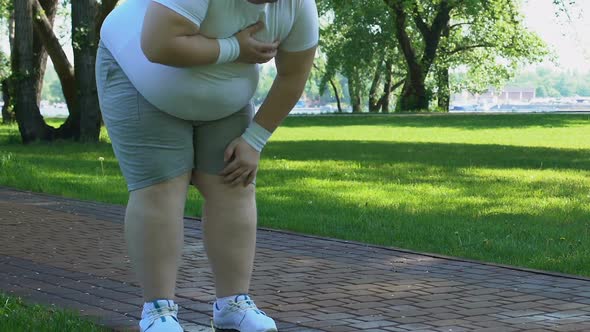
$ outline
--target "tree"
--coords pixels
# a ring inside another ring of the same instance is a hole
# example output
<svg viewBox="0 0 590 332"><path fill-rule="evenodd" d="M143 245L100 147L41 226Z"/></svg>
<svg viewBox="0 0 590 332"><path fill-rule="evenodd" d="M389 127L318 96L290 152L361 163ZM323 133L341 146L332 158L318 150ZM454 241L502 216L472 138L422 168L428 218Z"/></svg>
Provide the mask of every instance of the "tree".
<svg viewBox="0 0 590 332"><path fill-rule="evenodd" d="M337 104L337 110L339 113L343 113L342 104L342 92L343 88L341 82L335 77L328 77L325 75L326 71L326 58L324 54L319 50L315 61L314 61L312 73L314 73L314 77L319 79L319 85L318 83L320 97L326 94L327 88L327 84L329 84L331 89L331 94L327 94L333 99L331 101L335 100Z"/></svg>
<svg viewBox="0 0 590 332"><path fill-rule="evenodd" d="M3 101L2 114L2 123L7 124L14 122L15 119L13 107L13 100L12 96L14 91L11 80L12 72L12 59L10 55L6 55L4 52L0 51L0 83L2 86L2 97ZM7 25L10 53L11 55L13 53L14 39L14 11L12 5L12 0L0 0L0 21L6 21Z"/></svg>
<svg viewBox="0 0 590 332"><path fill-rule="evenodd" d="M14 61L13 76L15 80L15 110L16 118L23 143L28 143L40 139L49 139L51 135L50 128L45 123L40 113L38 106L37 90L39 86L36 80L39 76L37 72L41 62L36 61L34 51L35 47L34 42L32 4L30 0L14 0L15 29L15 44L13 56Z"/></svg>
<svg viewBox="0 0 590 332"><path fill-rule="evenodd" d="M53 63L61 84L63 94L70 114L75 111L75 103L76 85L74 73L74 70L67 57L62 47L58 38L53 32L52 25L49 19L46 15L38 0L33 0L33 7L35 14L34 27L37 34L42 41ZM62 137L69 135L61 135Z"/></svg>
<svg viewBox="0 0 590 332"><path fill-rule="evenodd" d="M439 55L435 62L436 89L439 109L449 110L450 93L462 89L466 89L473 93L480 93L493 86L498 88L513 77L520 67L524 64L542 60L548 53L545 43L535 34L527 30L522 23L523 19L517 2L510 0L489 0L486 9L477 15L469 15L462 17L455 15L449 25L444 31L440 46ZM459 67L467 69L467 74L460 87L456 86L451 86L448 71Z"/></svg>
<svg viewBox="0 0 590 332"><path fill-rule="evenodd" d="M406 81L403 79L393 84L392 76L400 76L404 74L396 74L394 70L400 67L399 63L395 68L394 66L394 62L399 59L400 59L397 54L388 54L382 62L376 67L371 85L369 89L369 113L377 113L380 111L383 113L389 113L390 107L390 97L391 93L401 86ZM378 90L382 87L382 91Z"/></svg>
<svg viewBox="0 0 590 332"><path fill-rule="evenodd" d="M10 91L9 84L9 78L11 74L10 67L10 61L8 57L3 53L5 52L0 51L0 80L2 87L2 99L3 97L2 115L3 123L6 124L11 123L13 120L11 109Z"/></svg>
<svg viewBox="0 0 590 332"><path fill-rule="evenodd" d="M70 5L72 10L72 44L74 48L74 69L62 49L58 39L52 31L57 0L15 0L15 14L19 19L15 21L16 40L19 47L10 55L15 61L13 72L18 84L16 99L17 123L24 143L36 140L52 140L58 138L63 138L87 141L98 141L101 119L94 76L94 65L98 39L98 32L106 16L117 5L117 0L103 0L100 4L95 0L72 1ZM46 55L45 50L48 50L54 64L60 80L70 115L63 125L56 129L47 125L39 112L39 101L42 84L42 75L45 69ZM30 97L32 92L35 96L32 103ZM35 34L30 36L34 28Z"/></svg>
<svg viewBox="0 0 590 332"><path fill-rule="evenodd" d="M406 62L407 70L406 80L396 107L398 111L428 110L430 97L426 88L426 78L436 57L442 35L451 18L451 11L461 5L457 2L449 0L431 1L420 1L384 0L391 12L395 27L394 34ZM414 29L419 33L413 33Z"/></svg>
<svg viewBox="0 0 590 332"><path fill-rule="evenodd" d="M398 84L403 85L396 104L396 110L402 112L428 109L435 94L440 108L447 109L453 87L449 71L462 65L467 65L469 72L480 85L506 82L520 63L534 61L544 55L544 48L538 37L525 30L521 22L516 0L465 1L455 0L409 0L355 1L323 0L319 2L322 14L329 17L330 24L322 30L323 48L328 56L327 77L341 70L351 83L350 95L359 94L354 85L369 85L369 110L375 112L388 100L385 95L395 90ZM376 92L383 90L383 94L379 97Z"/></svg>
<svg viewBox="0 0 590 332"><path fill-rule="evenodd" d="M79 0L71 2L72 14L72 41L74 52L75 74L77 91L76 98L76 106L80 111L80 139L83 141L90 141L94 142L98 141L100 132L101 118L95 79L95 64L98 36L99 30L96 22L99 12L99 5L96 0Z"/></svg>
<svg viewBox="0 0 590 332"><path fill-rule="evenodd" d="M322 27L320 45L321 49L326 55L327 61L322 85L323 89L338 72L342 73L348 79L348 93L350 97L353 112L361 112L363 98L368 94L369 111L388 111L390 96L397 86L393 84L392 75L399 74L398 65L400 57L393 43L392 34L392 21L390 16L381 0L355 1L322 0L318 2L318 7L325 18Z"/></svg>

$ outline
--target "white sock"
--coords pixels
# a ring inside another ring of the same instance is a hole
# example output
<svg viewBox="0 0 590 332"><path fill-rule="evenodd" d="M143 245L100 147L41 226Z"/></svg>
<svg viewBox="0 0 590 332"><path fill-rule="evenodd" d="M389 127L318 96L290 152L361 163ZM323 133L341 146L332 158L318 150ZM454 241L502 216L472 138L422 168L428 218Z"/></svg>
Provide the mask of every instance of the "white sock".
<svg viewBox="0 0 590 332"><path fill-rule="evenodd" d="M218 298L217 297L215 306L217 310L221 310L230 302L235 302L235 299L238 297L247 297L247 299L249 299L248 295L242 294L236 294L238 295L227 296L229 297Z"/></svg>
<svg viewBox="0 0 590 332"><path fill-rule="evenodd" d="M174 305L174 301L170 299L159 299L149 302L145 302L143 306L142 317L142 318L145 317L145 313L155 308L155 303L153 302L157 301L158 306L161 307L168 307L166 306L173 307Z"/></svg>

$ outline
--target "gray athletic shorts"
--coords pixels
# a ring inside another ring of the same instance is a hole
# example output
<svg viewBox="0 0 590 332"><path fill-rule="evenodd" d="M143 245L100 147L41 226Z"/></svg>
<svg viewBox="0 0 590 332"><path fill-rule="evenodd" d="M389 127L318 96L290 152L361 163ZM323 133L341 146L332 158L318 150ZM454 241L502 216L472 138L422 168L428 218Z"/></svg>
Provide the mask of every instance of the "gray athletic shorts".
<svg viewBox="0 0 590 332"><path fill-rule="evenodd" d="M158 109L148 102L135 88L107 48L100 42L96 60L96 80L102 116L112 143L112 147L130 191L141 189L186 173L192 170L197 170L210 174L218 175L226 165L223 159L225 149L231 141L242 135L254 117L254 107L250 104L230 116L214 121L189 121L172 116Z"/></svg>

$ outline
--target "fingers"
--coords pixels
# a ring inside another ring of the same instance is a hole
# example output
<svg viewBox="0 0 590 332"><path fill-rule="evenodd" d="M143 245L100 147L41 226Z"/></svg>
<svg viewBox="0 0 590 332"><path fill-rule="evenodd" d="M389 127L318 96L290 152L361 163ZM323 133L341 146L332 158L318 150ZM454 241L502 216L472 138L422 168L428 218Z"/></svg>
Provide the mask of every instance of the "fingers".
<svg viewBox="0 0 590 332"><path fill-rule="evenodd" d="M250 172L246 171L243 172L231 181L230 185L232 186L236 186L240 184L245 182Z"/></svg>
<svg viewBox="0 0 590 332"><path fill-rule="evenodd" d="M226 184L231 184L229 185L234 186L241 181L240 180L240 179L243 175L245 171L244 169L240 168L228 175L224 178L224 180Z"/></svg>
<svg viewBox="0 0 590 332"><path fill-rule="evenodd" d="M224 162L225 162L229 161L232 157L234 153L235 148L236 144L235 146L234 142L231 142L225 150L224 153Z"/></svg>
<svg viewBox="0 0 590 332"><path fill-rule="evenodd" d="M253 182L257 173L257 172L255 169L254 171L250 172L244 184L244 186L247 186Z"/></svg>
<svg viewBox="0 0 590 332"><path fill-rule="evenodd" d="M258 56L257 63L264 63L268 62L275 57L276 57L277 53L276 49L275 51L268 53L259 53Z"/></svg>
<svg viewBox="0 0 590 332"><path fill-rule="evenodd" d="M234 160L225 167L220 174L222 176L226 176L233 173L234 172L241 167L239 162L236 160Z"/></svg>
<svg viewBox="0 0 590 332"><path fill-rule="evenodd" d="M246 28L250 34L254 34L264 29L265 26L264 23L265 22L259 21L255 23Z"/></svg>
<svg viewBox="0 0 590 332"><path fill-rule="evenodd" d="M238 61L241 62L253 64L258 63L265 63L270 61L277 55L280 42L279 38L271 42L261 42L254 37L254 34L264 29L265 25L261 20L238 33L238 39L240 43L241 53L240 57Z"/></svg>
<svg viewBox="0 0 590 332"><path fill-rule="evenodd" d="M252 38L251 41L253 48L257 51L261 53L265 53L274 52L278 49L279 43L279 42L268 43L264 43Z"/></svg>
<svg viewBox="0 0 590 332"><path fill-rule="evenodd" d="M229 185L233 187L238 185L243 183L245 187L246 186L246 182L249 176L252 172L245 168L240 168L228 175L224 178L224 182Z"/></svg>
<svg viewBox="0 0 590 332"><path fill-rule="evenodd" d="M254 64L257 63L259 64L266 63L273 59L277 55L278 51L273 51L275 52L267 53L255 53L255 54L251 56L250 60L244 60L242 61L250 64Z"/></svg>
<svg viewBox="0 0 590 332"><path fill-rule="evenodd" d="M242 166L238 161L234 161L225 167L225 169L219 174L224 177L224 182L230 184L234 186L240 183L245 183L245 186L250 183L251 183L257 170L251 170L250 168Z"/></svg>
<svg viewBox="0 0 590 332"><path fill-rule="evenodd" d="M219 175L223 177L223 182L232 186L237 185L241 183L245 186L252 182L257 170L260 157L260 153L251 147L242 137L238 137L228 145L228 147L225 152L225 158L231 154L233 158L224 168L219 174Z"/></svg>
<svg viewBox="0 0 590 332"><path fill-rule="evenodd" d="M258 41L251 37L251 42L252 50L254 57L254 62L259 63L265 63L277 56L279 43L276 42L272 43L263 43Z"/></svg>

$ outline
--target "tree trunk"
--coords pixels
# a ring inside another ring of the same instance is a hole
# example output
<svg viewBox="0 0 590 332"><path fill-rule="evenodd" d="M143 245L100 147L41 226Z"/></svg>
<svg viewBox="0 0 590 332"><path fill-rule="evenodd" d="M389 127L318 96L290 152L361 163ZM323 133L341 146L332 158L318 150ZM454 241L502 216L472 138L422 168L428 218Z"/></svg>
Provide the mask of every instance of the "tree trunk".
<svg viewBox="0 0 590 332"><path fill-rule="evenodd" d="M48 17L46 17L39 0L33 0L33 7L35 16L34 25L35 31L39 38L42 42L53 63L61 84L66 103L70 114L75 110L75 101L76 91L74 70L61 46L59 40L52 30L52 25Z"/></svg>
<svg viewBox="0 0 590 332"><path fill-rule="evenodd" d="M445 62L444 62L438 66L437 73L437 85L438 89L437 94L437 98L438 108L444 112L448 112L450 107L450 90L449 69L449 65ZM450 32L450 26L448 23L443 31L442 36L447 39L448 39ZM442 52L445 53L449 50L443 47Z"/></svg>
<svg viewBox="0 0 590 332"><path fill-rule="evenodd" d="M25 144L39 139L44 140L51 140L52 136L52 128L46 125L40 113L37 103L37 82L35 79L35 73L39 68L34 68L35 60L33 51L34 37L33 28L32 5L31 0L14 0L15 22L15 46L14 59L15 67L13 71L15 79L15 114L22 140Z"/></svg>
<svg viewBox="0 0 590 332"><path fill-rule="evenodd" d="M431 68L436 56L442 33L450 20L450 14L452 7L447 0L441 0L436 9L436 14L430 27L425 23L417 11L411 14L416 26L422 37L424 48L423 54L420 58L416 52L411 39L407 30L409 17L407 12L409 7L405 7L400 0L385 0L385 3L392 9L394 19L395 35L398 41L400 49L406 61L408 69L408 74L400 97L396 106L396 110L400 112L424 110L428 109L430 98L426 91L425 79Z"/></svg>
<svg viewBox="0 0 590 332"><path fill-rule="evenodd" d="M389 58L386 62L386 80L384 86L383 96L381 98L380 102L382 113L389 113L390 101L390 95L393 89L392 83L393 69L393 60Z"/></svg>
<svg viewBox="0 0 590 332"><path fill-rule="evenodd" d="M381 77L382 73L381 63L379 63L376 68L375 72L369 92L369 113L378 113L381 106L380 101L382 100L377 95L378 87L381 81Z"/></svg>
<svg viewBox="0 0 590 332"><path fill-rule="evenodd" d="M334 92L335 97L337 101L337 105L338 111L340 114L343 111L341 106L341 102L337 87L333 80L331 78L329 81L332 88Z"/></svg>
<svg viewBox="0 0 590 332"><path fill-rule="evenodd" d="M72 20L72 40L74 51L74 62L77 91L76 98L77 106L80 112L80 140L87 142L98 142L100 130L101 118L95 79L95 61L97 46L98 35L96 20L98 12L98 4L96 0L77 0L71 2Z"/></svg>
<svg viewBox="0 0 590 332"><path fill-rule="evenodd" d="M446 112L450 111L449 110L450 104L450 99L449 76L449 70L448 66L444 66L438 70L437 77L437 86L438 84L437 98L438 108Z"/></svg>
<svg viewBox="0 0 590 332"><path fill-rule="evenodd" d="M15 118L13 107L14 99L13 77L10 76L2 82L3 107L2 108L2 120L4 124L8 124L14 122ZM14 58L13 54L15 54L14 47L14 12L12 11L7 19L8 21L8 33L10 56L9 63L11 69L17 68L14 63Z"/></svg>
<svg viewBox="0 0 590 332"><path fill-rule="evenodd" d="M12 55L14 48L14 39L15 29L14 24L15 26L15 21L14 12L11 12L9 17L8 20L9 45L11 53Z"/></svg>
<svg viewBox="0 0 590 332"><path fill-rule="evenodd" d="M34 58L33 67L37 69L34 73L34 78L36 82L37 104L38 106L41 101L42 90L43 86L43 80L46 68L47 60L48 55L44 47L43 42L39 36L36 33L33 37L33 48ZM52 28L58 4L58 0L39 0L49 24Z"/></svg>
<svg viewBox="0 0 590 332"><path fill-rule="evenodd" d="M2 97L3 101L2 114L2 120L3 124L8 124L13 122L13 119L11 111L10 113L11 98L9 84L9 79L5 79L1 82L2 86Z"/></svg>
<svg viewBox="0 0 590 332"><path fill-rule="evenodd" d="M352 71L349 77L348 86L351 104L353 113L362 113L361 102L361 96L360 92L361 90L359 86L360 84L360 80L357 75L356 71Z"/></svg>
<svg viewBox="0 0 590 332"><path fill-rule="evenodd" d="M401 94L396 106L396 110L400 112L417 111L421 111L428 110L429 103L429 99L426 93L426 88L424 80L412 80L410 76L409 76L405 83Z"/></svg>

